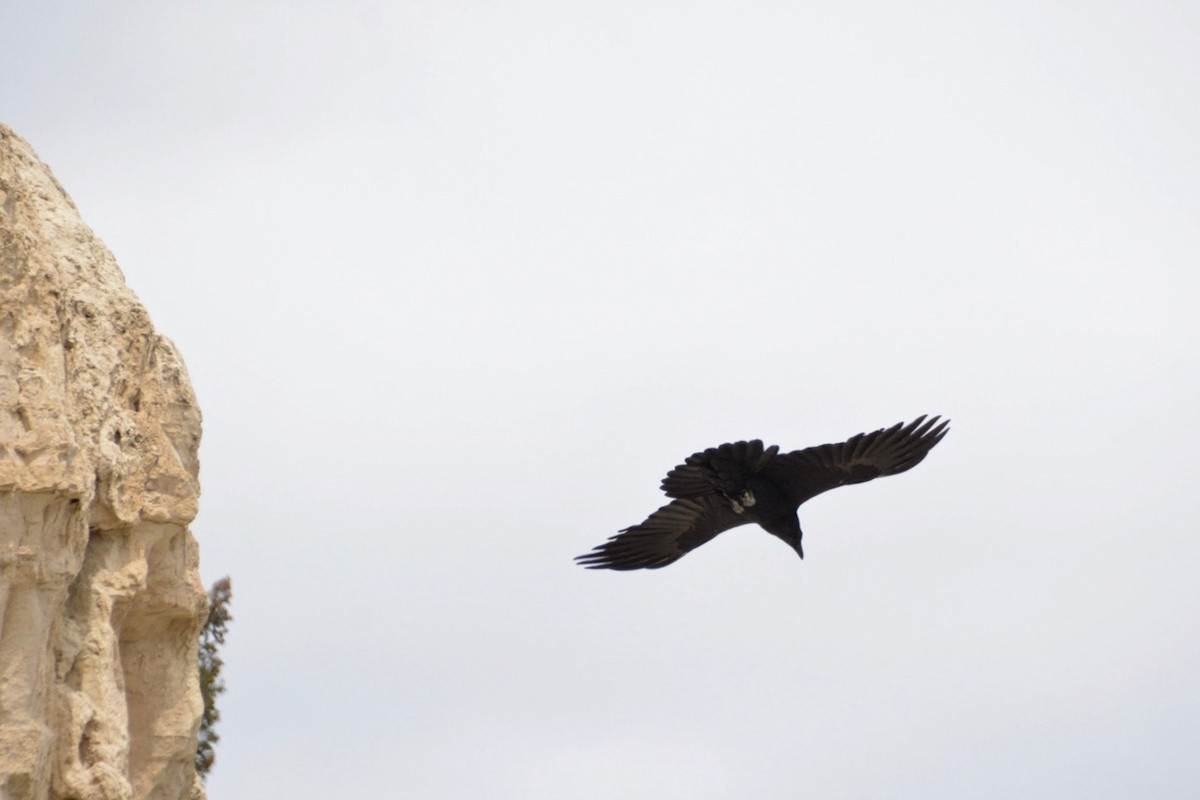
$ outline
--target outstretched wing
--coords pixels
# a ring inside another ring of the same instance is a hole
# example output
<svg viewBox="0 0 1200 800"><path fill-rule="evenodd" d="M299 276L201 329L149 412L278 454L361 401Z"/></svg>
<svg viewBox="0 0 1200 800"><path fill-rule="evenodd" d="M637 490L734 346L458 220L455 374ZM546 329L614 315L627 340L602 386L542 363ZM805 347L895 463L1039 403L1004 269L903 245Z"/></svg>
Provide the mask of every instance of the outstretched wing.
<svg viewBox="0 0 1200 800"><path fill-rule="evenodd" d="M715 494L695 499L677 499L657 510L641 524L625 529L588 553L574 559L582 566L593 569L604 568L618 570L630 570L644 568L659 568L667 565L726 530L749 522L734 512L727 500Z"/></svg>
<svg viewBox="0 0 1200 800"><path fill-rule="evenodd" d="M744 487L746 476L759 472L774 458L779 448L775 446L764 448L761 439L721 445L689 456L684 463L671 470L663 481L661 488L669 496L675 498L695 498L713 494L719 491L731 491Z"/></svg>
<svg viewBox="0 0 1200 800"><path fill-rule="evenodd" d="M877 477L898 474L917 465L948 431L949 419L938 424L939 416L928 419L923 415L907 425L899 423L890 428L857 435L842 443L822 445L779 455L764 467L764 474L786 490L792 502L799 504L827 490L844 485L868 481Z"/></svg>

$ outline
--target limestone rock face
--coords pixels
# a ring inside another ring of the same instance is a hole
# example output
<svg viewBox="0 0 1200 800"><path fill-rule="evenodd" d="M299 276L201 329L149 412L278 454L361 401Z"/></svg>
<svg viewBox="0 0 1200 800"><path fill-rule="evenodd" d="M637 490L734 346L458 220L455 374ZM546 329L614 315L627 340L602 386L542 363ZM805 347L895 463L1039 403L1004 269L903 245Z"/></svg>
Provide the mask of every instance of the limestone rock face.
<svg viewBox="0 0 1200 800"><path fill-rule="evenodd" d="M25 142L0 125L0 800L128 800L204 797L192 763L202 704L197 675L197 635L206 615L206 598L198 573L198 548L187 527L197 512L200 414L183 364L172 343L157 333L107 250L81 220L71 200Z"/></svg>

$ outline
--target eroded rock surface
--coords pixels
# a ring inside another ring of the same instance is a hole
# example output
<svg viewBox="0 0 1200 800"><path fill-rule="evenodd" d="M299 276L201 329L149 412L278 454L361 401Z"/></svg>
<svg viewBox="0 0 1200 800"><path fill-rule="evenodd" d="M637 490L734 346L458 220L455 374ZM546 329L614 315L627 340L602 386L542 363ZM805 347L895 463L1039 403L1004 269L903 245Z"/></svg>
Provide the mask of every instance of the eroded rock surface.
<svg viewBox="0 0 1200 800"><path fill-rule="evenodd" d="M81 220L71 200L25 142L0 125L0 800L101 800L198 798L204 796L192 763L202 706L197 673L197 636L206 614L206 598L198 573L198 548L187 527L197 512L200 414L183 364L172 343L155 332L145 310L127 286L111 254Z"/></svg>

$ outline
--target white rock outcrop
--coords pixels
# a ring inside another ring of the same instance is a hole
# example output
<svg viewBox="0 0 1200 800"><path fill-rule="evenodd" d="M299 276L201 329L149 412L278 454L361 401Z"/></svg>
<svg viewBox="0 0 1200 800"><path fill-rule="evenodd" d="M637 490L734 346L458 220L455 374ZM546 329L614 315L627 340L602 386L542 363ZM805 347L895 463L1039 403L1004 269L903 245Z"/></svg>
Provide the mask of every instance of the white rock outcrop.
<svg viewBox="0 0 1200 800"><path fill-rule="evenodd" d="M157 333L108 251L81 220L71 200L25 142L0 125L0 800L130 800L204 797L192 763L202 706L197 673L197 635L206 615L206 598L198 573L198 548L187 527L197 512L200 414L183 364L172 343Z"/></svg>

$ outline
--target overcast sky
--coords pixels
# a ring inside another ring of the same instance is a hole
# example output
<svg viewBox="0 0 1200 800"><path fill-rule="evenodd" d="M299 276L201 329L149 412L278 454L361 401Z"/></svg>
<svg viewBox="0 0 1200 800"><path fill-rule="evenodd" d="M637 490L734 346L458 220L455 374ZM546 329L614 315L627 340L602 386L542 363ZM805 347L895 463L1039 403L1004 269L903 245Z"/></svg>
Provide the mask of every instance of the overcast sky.
<svg viewBox="0 0 1200 800"><path fill-rule="evenodd" d="M1191 798L1200 787L1200 497L1195 488L1200 367L1200 12L1195 2L567 2L239 3L6 3L0 13L0 114L49 164L188 364L205 418L198 536L205 584L230 574L235 589L213 800L352 797L475 798ZM911 473L825 494L802 508L806 560L758 528L737 528L663 571L583 572L570 559L657 508L662 475L694 450L747 437L797 450L928 413L952 416L953 432Z"/></svg>

